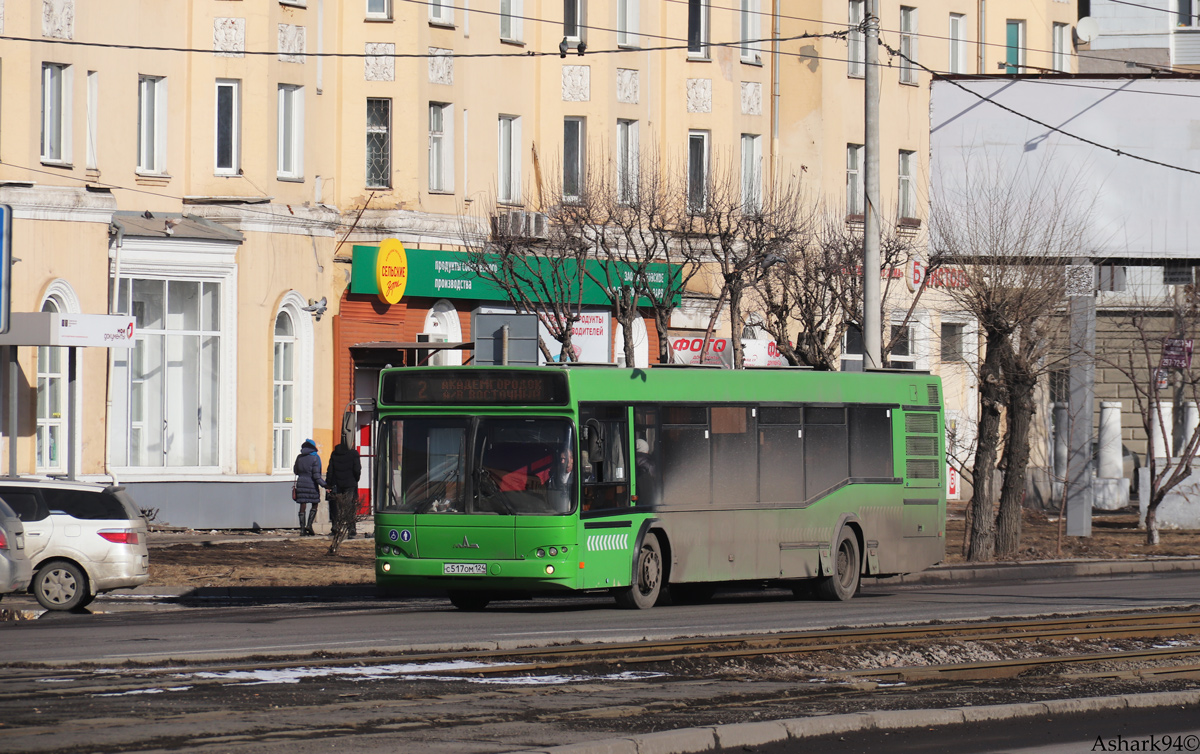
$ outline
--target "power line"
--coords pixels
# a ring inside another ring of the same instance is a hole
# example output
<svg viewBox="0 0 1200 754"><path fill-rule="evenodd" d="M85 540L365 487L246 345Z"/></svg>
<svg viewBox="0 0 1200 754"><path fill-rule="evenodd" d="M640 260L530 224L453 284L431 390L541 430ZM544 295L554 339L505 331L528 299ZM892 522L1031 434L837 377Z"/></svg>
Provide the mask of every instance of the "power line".
<svg viewBox="0 0 1200 754"><path fill-rule="evenodd" d="M923 69L932 75L969 93L981 100L1012 114L1052 131L1111 153L1167 168L1200 176L1200 171L1148 158L1115 148L1078 135L1049 124L998 102L963 85L957 81L934 71L913 60L899 51L881 42L880 46L886 48L890 55L898 56Z"/></svg>

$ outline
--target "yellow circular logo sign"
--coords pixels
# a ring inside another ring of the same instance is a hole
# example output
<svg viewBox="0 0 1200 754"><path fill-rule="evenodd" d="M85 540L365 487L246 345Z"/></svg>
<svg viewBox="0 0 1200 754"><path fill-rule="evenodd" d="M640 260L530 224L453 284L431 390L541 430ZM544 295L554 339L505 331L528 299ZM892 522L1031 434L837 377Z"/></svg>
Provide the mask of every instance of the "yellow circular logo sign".
<svg viewBox="0 0 1200 754"><path fill-rule="evenodd" d="M401 300L406 287L408 272L406 252L401 242L397 239L385 239L380 245L377 256L376 273L376 279L379 299L388 304L396 304Z"/></svg>

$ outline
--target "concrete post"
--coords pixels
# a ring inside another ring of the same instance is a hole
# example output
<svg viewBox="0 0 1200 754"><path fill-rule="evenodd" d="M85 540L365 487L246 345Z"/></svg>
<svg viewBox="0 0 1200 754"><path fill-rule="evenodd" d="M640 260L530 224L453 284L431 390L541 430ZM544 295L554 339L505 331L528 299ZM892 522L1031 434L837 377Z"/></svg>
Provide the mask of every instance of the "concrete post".
<svg viewBox="0 0 1200 754"><path fill-rule="evenodd" d="M1095 299L1089 286L1094 286L1094 273L1090 265L1072 265L1084 269L1087 283L1083 288L1087 295L1072 295L1069 300L1070 340L1072 348L1070 357L1069 398L1070 407L1068 472L1067 477L1066 536L1091 536L1091 516L1093 505L1093 479L1092 452L1094 405Z"/></svg>
<svg viewBox="0 0 1200 754"><path fill-rule="evenodd" d="M1197 432L1198 427L1200 427L1200 413L1196 401L1184 401L1184 429L1182 437L1177 439L1181 446L1185 446Z"/></svg>
<svg viewBox="0 0 1200 754"><path fill-rule="evenodd" d="M1098 442L1098 477L1111 479L1123 477L1121 431L1121 410L1122 404L1118 402L1101 402L1100 422Z"/></svg>
<svg viewBox="0 0 1200 754"><path fill-rule="evenodd" d="M1173 433L1173 404L1163 400L1157 405L1158 411L1151 410L1150 433L1150 452L1153 458L1171 458L1174 444Z"/></svg>
<svg viewBox="0 0 1200 754"><path fill-rule="evenodd" d="M1068 427L1070 419L1068 402L1056 402L1054 406L1054 440L1053 471L1059 482L1066 477L1069 452L1069 434Z"/></svg>

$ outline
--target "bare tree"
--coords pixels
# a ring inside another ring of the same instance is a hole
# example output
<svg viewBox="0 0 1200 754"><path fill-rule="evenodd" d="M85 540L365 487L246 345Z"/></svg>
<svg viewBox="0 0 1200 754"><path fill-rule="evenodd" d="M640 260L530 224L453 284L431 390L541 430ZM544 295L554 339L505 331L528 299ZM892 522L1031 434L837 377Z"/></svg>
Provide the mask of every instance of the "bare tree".
<svg viewBox="0 0 1200 754"><path fill-rule="evenodd" d="M1043 161L1035 171L1004 171L997 165L968 156L952 184L937 187L931 207L932 246L938 263L960 268L968 283L963 287L946 289L953 301L976 319L987 343L979 375L980 414L972 475L973 495L968 511L968 561L991 560L997 552L1012 556L1019 546L1022 496L1029 457L1029 431L1034 407L1033 390L1044 365L1047 331L1044 320L1065 302L1064 264L1085 251L1089 212L1075 181L1051 173L1053 160ZM1000 493L1000 515L995 517L995 473L1000 439L1001 411L1007 408L1003 487Z"/></svg>
<svg viewBox="0 0 1200 754"><path fill-rule="evenodd" d="M1194 340L1200 335L1200 301L1193 286L1179 286L1176 295L1155 298L1135 293L1125 305L1101 315L1107 337L1098 340L1096 358L1098 362L1119 372L1132 388L1133 407L1137 411L1148 442L1145 471L1149 476L1149 496L1146 502L1146 541L1148 545L1159 545L1158 511L1164 500L1192 475L1200 441L1200 428L1189 428L1181 415L1186 402L1200 402L1200 370L1179 362L1164 364L1163 355L1169 340L1179 341ZM1171 423L1163 406L1173 406L1179 429L1176 449L1171 447Z"/></svg>

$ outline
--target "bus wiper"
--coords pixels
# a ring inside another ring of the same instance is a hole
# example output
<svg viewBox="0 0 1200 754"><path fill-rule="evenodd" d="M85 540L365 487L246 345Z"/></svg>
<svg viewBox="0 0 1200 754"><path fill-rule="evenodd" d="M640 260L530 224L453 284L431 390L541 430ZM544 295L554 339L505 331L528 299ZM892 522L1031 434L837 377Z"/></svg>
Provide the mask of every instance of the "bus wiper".
<svg viewBox="0 0 1200 754"><path fill-rule="evenodd" d="M476 470L476 486L481 498L485 498L490 502L494 500L498 502L503 508L505 512L511 515L515 515L515 511L511 507L506 498L502 495L499 487L492 475L485 469Z"/></svg>

